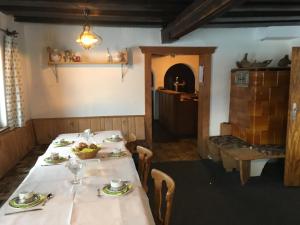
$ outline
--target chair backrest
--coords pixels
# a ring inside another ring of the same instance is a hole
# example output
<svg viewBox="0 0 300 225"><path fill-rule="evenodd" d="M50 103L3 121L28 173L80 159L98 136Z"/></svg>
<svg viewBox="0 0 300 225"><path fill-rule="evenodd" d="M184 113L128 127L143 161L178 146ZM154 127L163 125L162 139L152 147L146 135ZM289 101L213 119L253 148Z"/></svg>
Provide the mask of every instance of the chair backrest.
<svg viewBox="0 0 300 225"><path fill-rule="evenodd" d="M169 225L170 223L171 214L173 199L174 194L175 190L175 183L173 179L165 173L161 171L156 169L152 169L151 174L151 175L154 180L154 218L157 225ZM167 187L167 191L165 197L166 204L165 211L166 212L162 212L162 187L163 181L165 182Z"/></svg>
<svg viewBox="0 0 300 225"><path fill-rule="evenodd" d="M129 133L127 141L129 142L133 142L137 140L136 135L133 133Z"/></svg>
<svg viewBox="0 0 300 225"><path fill-rule="evenodd" d="M128 150L133 154L134 153L136 153L137 139L135 134L134 133L130 133L128 136L127 140L126 138L126 143L125 145Z"/></svg>
<svg viewBox="0 0 300 225"><path fill-rule="evenodd" d="M142 185L145 191L147 192L148 190L147 181L150 169L151 163L151 162L153 155L152 151L146 148L141 146L137 146L137 151L139 156L138 167L138 171Z"/></svg>

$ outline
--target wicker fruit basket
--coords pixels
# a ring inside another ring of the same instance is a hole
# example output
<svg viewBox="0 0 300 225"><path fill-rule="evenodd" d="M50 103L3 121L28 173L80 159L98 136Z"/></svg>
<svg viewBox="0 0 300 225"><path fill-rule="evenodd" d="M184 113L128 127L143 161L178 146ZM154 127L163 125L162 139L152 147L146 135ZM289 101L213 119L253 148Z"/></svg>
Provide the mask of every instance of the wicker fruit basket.
<svg viewBox="0 0 300 225"><path fill-rule="evenodd" d="M79 143L79 146L78 146L74 148L73 149L74 154L80 158L81 159L90 159L95 158L97 154L100 149L100 146L93 144L89 145L84 143Z"/></svg>
<svg viewBox="0 0 300 225"><path fill-rule="evenodd" d="M90 159L95 158L99 150L100 149L94 149L94 150L89 152L85 152L77 151L79 152L74 151L74 152L76 155L77 156L81 159Z"/></svg>

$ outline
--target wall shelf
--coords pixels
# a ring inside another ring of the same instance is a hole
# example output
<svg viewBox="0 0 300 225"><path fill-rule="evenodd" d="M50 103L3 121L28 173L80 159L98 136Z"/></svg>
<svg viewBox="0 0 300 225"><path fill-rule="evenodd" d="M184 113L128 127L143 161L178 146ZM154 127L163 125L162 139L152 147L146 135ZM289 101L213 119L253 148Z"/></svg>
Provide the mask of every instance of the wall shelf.
<svg viewBox="0 0 300 225"><path fill-rule="evenodd" d="M54 62L50 61L49 60L48 65L79 65L83 64L88 65L107 65L111 64L114 65L121 65L128 64L128 62L127 61L119 62L114 62L98 61L89 61L73 62Z"/></svg>
<svg viewBox="0 0 300 225"><path fill-rule="evenodd" d="M47 48L48 54L48 66L53 68L52 69L54 74L57 82L58 82L58 73L57 68L58 66L69 65L120 65L121 67L121 71L122 79L123 81L126 72L126 68L125 65L128 65L128 53L127 49L119 52L120 56L121 57L114 61L114 57L113 59L108 49L108 60L85 60L77 62L73 61L70 61L66 62L66 57L60 55L60 61L52 61L51 59L51 55L53 50L49 47Z"/></svg>

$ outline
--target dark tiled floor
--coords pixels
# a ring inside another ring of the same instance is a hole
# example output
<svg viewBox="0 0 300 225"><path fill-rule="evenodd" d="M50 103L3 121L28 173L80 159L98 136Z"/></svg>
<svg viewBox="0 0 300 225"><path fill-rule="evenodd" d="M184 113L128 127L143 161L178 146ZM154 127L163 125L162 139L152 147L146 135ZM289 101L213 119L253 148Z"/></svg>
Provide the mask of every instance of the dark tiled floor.
<svg viewBox="0 0 300 225"><path fill-rule="evenodd" d="M190 137L179 138L171 134L158 123L158 121L153 121L153 142L152 150L154 154L153 162L180 161L188 161L199 160L200 157L197 151L197 142L196 138Z"/></svg>
<svg viewBox="0 0 300 225"><path fill-rule="evenodd" d="M27 175L35 163L38 157L44 153L47 148L47 146L37 146L39 147L34 147L34 149L28 154L11 170L0 180L0 206L5 202L18 186L24 179Z"/></svg>
<svg viewBox="0 0 300 225"><path fill-rule="evenodd" d="M199 160L200 158L199 154L197 152L197 143L196 139L179 139L179 140L171 142L161 143L153 143L153 145L152 150L154 154L154 158L153 161L156 162L177 161L186 161Z"/></svg>

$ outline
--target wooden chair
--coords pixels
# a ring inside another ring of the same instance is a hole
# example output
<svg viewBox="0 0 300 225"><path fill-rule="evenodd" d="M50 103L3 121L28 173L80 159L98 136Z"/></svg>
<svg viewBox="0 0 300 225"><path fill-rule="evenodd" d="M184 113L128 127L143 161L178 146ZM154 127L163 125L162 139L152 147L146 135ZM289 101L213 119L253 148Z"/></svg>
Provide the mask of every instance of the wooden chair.
<svg viewBox="0 0 300 225"><path fill-rule="evenodd" d="M137 140L136 135L134 133L130 133L128 136L127 142L128 141L129 142L133 142Z"/></svg>
<svg viewBox="0 0 300 225"><path fill-rule="evenodd" d="M148 190L147 182L148 176L150 169L151 162L153 155L152 151L146 148L141 146L137 146L137 150L139 158L138 163L138 171L142 185L145 191L147 192Z"/></svg>
<svg viewBox="0 0 300 225"><path fill-rule="evenodd" d="M171 214L173 199L174 194L175 190L175 183L173 179L162 171L156 169L152 169L151 174L151 175L154 180L154 217L156 225L169 225L170 223ZM167 192L165 196L166 205L164 214L162 211L162 188L163 180L166 184L167 188Z"/></svg>
<svg viewBox="0 0 300 225"><path fill-rule="evenodd" d="M137 139L135 134L134 133L130 133L128 136L128 138L126 140L126 147L132 154L136 152L136 148L137 144L136 143Z"/></svg>

